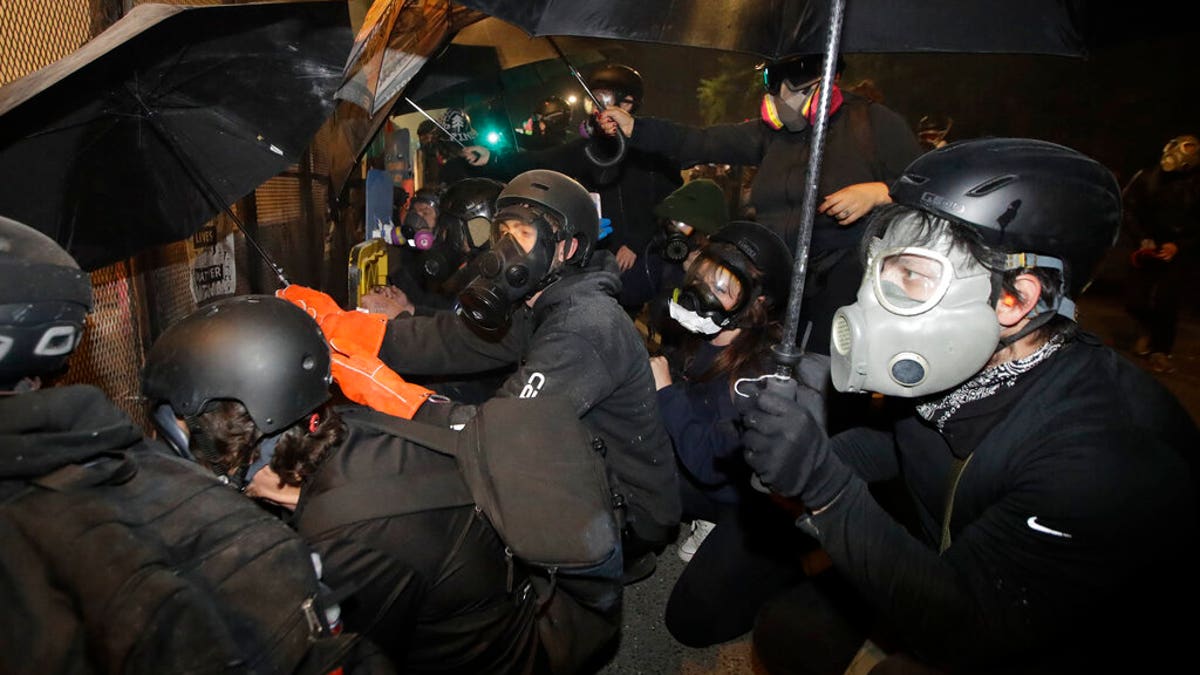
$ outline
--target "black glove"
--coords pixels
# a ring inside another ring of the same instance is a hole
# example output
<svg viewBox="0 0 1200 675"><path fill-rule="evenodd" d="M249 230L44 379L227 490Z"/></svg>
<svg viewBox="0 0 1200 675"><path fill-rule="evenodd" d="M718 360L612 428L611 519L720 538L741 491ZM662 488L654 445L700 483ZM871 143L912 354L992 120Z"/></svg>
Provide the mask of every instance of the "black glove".
<svg viewBox="0 0 1200 675"><path fill-rule="evenodd" d="M852 473L834 454L825 427L825 402L823 393L811 385L823 386L820 363L810 368L800 367L801 376L810 384L801 384L792 379L767 378L753 397L753 405L744 407L742 421L745 431L742 438L747 463L771 490L785 497L799 497L810 510L819 510L833 501L851 479Z"/></svg>

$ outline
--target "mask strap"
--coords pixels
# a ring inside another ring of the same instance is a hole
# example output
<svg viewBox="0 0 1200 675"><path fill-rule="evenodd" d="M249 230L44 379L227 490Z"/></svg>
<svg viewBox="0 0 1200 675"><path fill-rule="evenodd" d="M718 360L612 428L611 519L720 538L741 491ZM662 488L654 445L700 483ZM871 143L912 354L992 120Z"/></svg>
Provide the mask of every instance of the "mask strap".
<svg viewBox="0 0 1200 675"><path fill-rule="evenodd" d="M1000 339L998 350L1007 347L1042 327L1055 317L1061 315L1072 321L1076 320L1076 303L1066 295L1064 261L1055 257L1030 253L1013 253L1006 256L1006 270L1033 268L1043 268L1060 270L1060 279L1058 299L1052 306L1041 297L1033 310L1028 324L1015 334ZM996 289L1001 288L997 282Z"/></svg>

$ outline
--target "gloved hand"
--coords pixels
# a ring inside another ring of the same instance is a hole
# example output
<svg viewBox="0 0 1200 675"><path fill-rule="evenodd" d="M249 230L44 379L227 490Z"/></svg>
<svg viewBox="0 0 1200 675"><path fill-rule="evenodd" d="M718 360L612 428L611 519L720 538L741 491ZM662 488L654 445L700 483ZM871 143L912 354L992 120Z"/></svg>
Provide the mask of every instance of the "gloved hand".
<svg viewBox="0 0 1200 675"><path fill-rule="evenodd" d="M852 473L835 455L825 428L825 399L823 393L806 383L802 384L793 379L767 378L758 390L751 405L743 405L742 421L745 431L742 438L747 463L772 491L786 497L799 497L810 510L819 510L832 502L851 479ZM801 378L823 386L824 380L816 380L823 369L818 361L799 367Z"/></svg>
<svg viewBox="0 0 1200 675"><path fill-rule="evenodd" d="M292 284L276 292L276 296L288 301L304 310L316 320L332 350L349 355L375 357L379 352L385 334L388 319L386 315L344 310L327 294L296 284Z"/></svg>
<svg viewBox="0 0 1200 675"><path fill-rule="evenodd" d="M326 316L343 311L339 305L328 295L322 292L296 284L291 284L275 292L276 297L286 300L306 311L311 316L320 324Z"/></svg>

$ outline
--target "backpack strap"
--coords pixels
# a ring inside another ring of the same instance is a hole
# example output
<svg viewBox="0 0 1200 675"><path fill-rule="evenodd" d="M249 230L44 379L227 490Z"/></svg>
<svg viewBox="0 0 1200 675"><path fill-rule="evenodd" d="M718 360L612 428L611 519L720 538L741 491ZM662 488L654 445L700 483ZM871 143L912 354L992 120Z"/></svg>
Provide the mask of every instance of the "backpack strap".
<svg viewBox="0 0 1200 675"><path fill-rule="evenodd" d="M306 530L315 535L346 525L386 517L439 509L473 505L475 501L460 471L456 469L434 473L381 475L371 480L342 485L313 496L305 501L301 515ZM458 436L454 430L405 420L360 407L351 407L338 410L343 417L364 428L408 440L441 454L453 456Z"/></svg>
<svg viewBox="0 0 1200 675"><path fill-rule="evenodd" d="M315 536L338 527L375 519L446 508L474 505L474 501L460 473L447 471L433 474L414 475L398 474L382 476L370 481L349 483L316 495L306 501L301 513L305 529Z"/></svg>

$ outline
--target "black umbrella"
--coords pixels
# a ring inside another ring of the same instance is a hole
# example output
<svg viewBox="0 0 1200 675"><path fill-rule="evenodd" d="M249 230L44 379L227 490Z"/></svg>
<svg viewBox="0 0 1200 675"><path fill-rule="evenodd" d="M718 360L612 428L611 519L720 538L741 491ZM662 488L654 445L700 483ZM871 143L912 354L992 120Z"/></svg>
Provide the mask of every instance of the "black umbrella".
<svg viewBox="0 0 1200 675"><path fill-rule="evenodd" d="M345 3L288 2L194 7L142 4L73 54L0 90L0 212L45 232L67 248L85 269L96 269L151 246L185 239L218 212L296 162L334 106L333 93L339 86L352 37Z"/></svg>
<svg viewBox="0 0 1200 675"><path fill-rule="evenodd" d="M1079 24L1082 12L1079 0L849 0L819 0L595 0L584 4L554 0L459 0L462 4L516 24L533 35L563 35L601 37L745 52L773 59L796 54L825 54L825 59L805 183L792 286L783 324L785 333L774 350L782 374L789 374L802 355L796 341L833 79L835 54L846 52L931 52L1020 53L1083 56L1087 49Z"/></svg>
<svg viewBox="0 0 1200 675"><path fill-rule="evenodd" d="M563 0L458 0L462 4L517 25L536 37L559 35L606 38L754 53L769 59L794 54L824 52L833 4L824 0L602 0L571 2ZM949 52L1081 55L1085 45L1076 24L1078 2L1074 0L850 0L845 6L841 47L844 52Z"/></svg>

